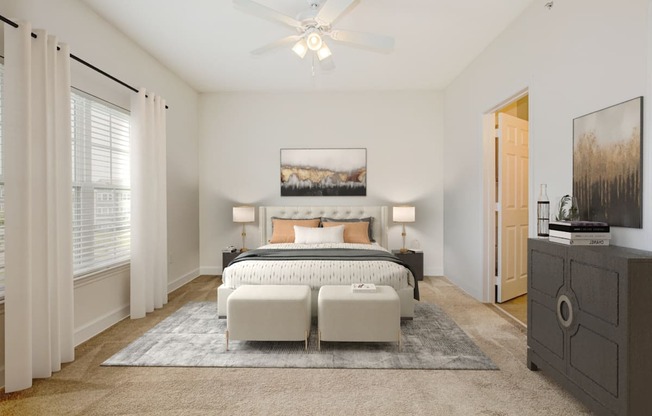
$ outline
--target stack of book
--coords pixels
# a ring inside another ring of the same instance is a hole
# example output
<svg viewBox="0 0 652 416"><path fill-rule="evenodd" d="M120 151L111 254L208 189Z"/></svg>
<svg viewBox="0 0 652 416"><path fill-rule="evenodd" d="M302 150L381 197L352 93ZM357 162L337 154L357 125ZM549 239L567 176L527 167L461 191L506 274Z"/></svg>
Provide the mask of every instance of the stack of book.
<svg viewBox="0 0 652 416"><path fill-rule="evenodd" d="M611 238L609 225L604 222L582 221L551 221L549 224L549 240L553 242L569 245L579 245L608 246Z"/></svg>

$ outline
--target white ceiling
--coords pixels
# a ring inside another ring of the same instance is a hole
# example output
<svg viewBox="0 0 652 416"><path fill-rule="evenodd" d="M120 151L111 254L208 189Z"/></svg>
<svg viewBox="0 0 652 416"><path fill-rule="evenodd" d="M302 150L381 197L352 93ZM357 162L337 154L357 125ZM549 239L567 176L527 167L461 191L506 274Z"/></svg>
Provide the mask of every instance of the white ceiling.
<svg viewBox="0 0 652 416"><path fill-rule="evenodd" d="M301 60L286 47L255 58L250 51L278 39L295 33L293 29L235 10L230 0L81 0L200 92L230 91L393 90L443 89L534 0L363 0L333 25L337 28L394 36L395 50L388 55L329 42L336 66L334 71L312 75L310 59ZM293 17L308 8L307 0L255 0L266 6Z"/></svg>

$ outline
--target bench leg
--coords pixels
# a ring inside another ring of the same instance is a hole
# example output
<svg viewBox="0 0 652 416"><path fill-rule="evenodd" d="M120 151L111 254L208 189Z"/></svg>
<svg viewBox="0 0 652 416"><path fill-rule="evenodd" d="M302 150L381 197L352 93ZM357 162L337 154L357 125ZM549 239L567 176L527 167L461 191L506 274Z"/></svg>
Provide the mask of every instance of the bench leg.
<svg viewBox="0 0 652 416"><path fill-rule="evenodd" d="M321 331L318 331L318 351L321 351Z"/></svg>
<svg viewBox="0 0 652 416"><path fill-rule="evenodd" d="M305 331L305 345L304 350L307 351L308 349L308 340L309 332L307 331Z"/></svg>
<svg viewBox="0 0 652 416"><path fill-rule="evenodd" d="M226 351L228 351L229 347L229 331L227 330L225 334L226 336Z"/></svg>
<svg viewBox="0 0 652 416"><path fill-rule="evenodd" d="M398 351L401 352L402 342L401 331L399 328L398 333Z"/></svg>

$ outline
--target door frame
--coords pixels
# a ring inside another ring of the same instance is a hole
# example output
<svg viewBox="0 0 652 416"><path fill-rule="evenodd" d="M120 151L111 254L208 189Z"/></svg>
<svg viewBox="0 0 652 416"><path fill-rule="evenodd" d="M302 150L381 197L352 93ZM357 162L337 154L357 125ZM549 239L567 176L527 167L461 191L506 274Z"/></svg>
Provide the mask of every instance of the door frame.
<svg viewBox="0 0 652 416"><path fill-rule="evenodd" d="M496 267L495 252L496 233L495 229L496 225L495 213L496 209L495 192L496 174L495 151L496 111L527 95L530 96L527 86L488 110L482 116L483 173L482 183L483 193L483 296L484 302L496 303L495 286L497 282L495 274ZM529 159L528 168L528 207L528 218L532 218L532 181L533 175L532 162L532 146L531 135L529 135L528 155ZM532 100L528 99L528 107L531 108L530 104ZM530 235L532 228L530 223Z"/></svg>

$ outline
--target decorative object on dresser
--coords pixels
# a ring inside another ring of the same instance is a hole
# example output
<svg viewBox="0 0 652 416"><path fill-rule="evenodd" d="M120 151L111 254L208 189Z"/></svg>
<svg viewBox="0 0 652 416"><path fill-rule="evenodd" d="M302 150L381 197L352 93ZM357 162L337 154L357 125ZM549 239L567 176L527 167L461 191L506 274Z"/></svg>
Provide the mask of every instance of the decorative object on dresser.
<svg viewBox="0 0 652 416"><path fill-rule="evenodd" d="M411 250L406 251L408 252L403 253L399 250L392 250L392 253L398 257L401 260L408 265L409 269L413 272L414 277L419 281L422 281L424 276L423 252L414 252Z"/></svg>
<svg viewBox="0 0 652 416"><path fill-rule="evenodd" d="M554 221L550 223L549 241L569 245L583 245L608 246L611 238L609 225L605 222L585 221Z"/></svg>
<svg viewBox="0 0 652 416"><path fill-rule="evenodd" d="M237 206L233 208L233 222L238 223L242 223L242 234L241 232L242 240L242 247L239 252L244 252L248 250L245 244L246 235L245 226L246 223L250 223L255 221L255 207L251 206Z"/></svg>
<svg viewBox="0 0 652 416"><path fill-rule="evenodd" d="M366 148L326 149L280 149L281 178L281 196L366 196L366 175L367 171Z"/></svg>
<svg viewBox="0 0 652 416"><path fill-rule="evenodd" d="M411 206L393 206L393 221L402 224L402 247L400 250L401 253L406 253L409 251L406 247L406 234L405 223L410 223L415 222L415 207Z"/></svg>
<svg viewBox="0 0 652 416"><path fill-rule="evenodd" d="M550 206L550 202L547 193L547 184L541 184L539 196L537 202L537 235L540 237L548 237L549 235Z"/></svg>
<svg viewBox="0 0 652 416"><path fill-rule="evenodd" d="M579 213L579 209L577 199L575 196L571 196L567 194L559 198L557 206L557 210L555 216L555 221L580 221Z"/></svg>
<svg viewBox="0 0 652 416"><path fill-rule="evenodd" d="M652 334L649 323L652 312L652 252L614 246L606 247L567 246L532 238L528 242L528 286L527 365L532 370L541 369L570 391L598 414L639 415L649 414L652 404L652 396L649 391L649 380L652 373Z"/></svg>
<svg viewBox="0 0 652 416"><path fill-rule="evenodd" d="M573 120L573 194L578 198L580 219L598 221L608 221L612 226L635 228L642 228L642 174L643 162L641 149L643 136L643 97L639 97L577 118Z"/></svg>

